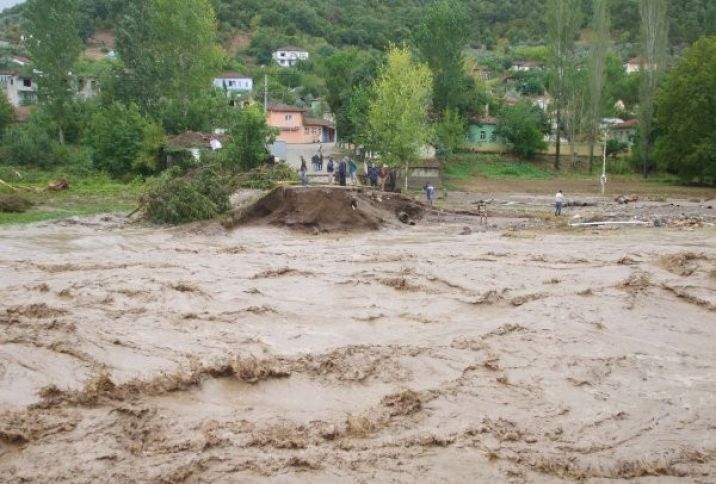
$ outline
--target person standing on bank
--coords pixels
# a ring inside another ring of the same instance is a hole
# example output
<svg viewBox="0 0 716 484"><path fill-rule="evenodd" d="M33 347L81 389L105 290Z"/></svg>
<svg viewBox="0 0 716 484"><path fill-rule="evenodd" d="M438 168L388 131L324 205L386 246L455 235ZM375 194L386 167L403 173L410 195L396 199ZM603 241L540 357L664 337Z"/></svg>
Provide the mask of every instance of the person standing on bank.
<svg viewBox="0 0 716 484"><path fill-rule="evenodd" d="M564 195L562 190L559 190L555 196L555 216L561 216L562 214L562 209L564 205L565 200Z"/></svg>
<svg viewBox="0 0 716 484"><path fill-rule="evenodd" d="M352 185L355 186L357 185L357 170L358 168L355 162L351 157L348 162L348 168Z"/></svg>
<svg viewBox="0 0 716 484"><path fill-rule="evenodd" d="M346 158L344 158L339 162L338 171L339 185L342 186L346 186L346 182L347 166Z"/></svg>
<svg viewBox="0 0 716 484"><path fill-rule="evenodd" d="M428 181L424 188L429 206L433 206L434 195L435 193L435 189L433 185L430 181Z"/></svg>
<svg viewBox="0 0 716 484"><path fill-rule="evenodd" d="M305 160L302 156L301 158L300 175L301 182L303 186L307 186L308 184L308 173L307 175L308 170L307 165Z"/></svg>
<svg viewBox="0 0 716 484"><path fill-rule="evenodd" d="M329 156L327 164L327 171L330 185L331 184L333 184L334 172L334 161L332 156Z"/></svg>

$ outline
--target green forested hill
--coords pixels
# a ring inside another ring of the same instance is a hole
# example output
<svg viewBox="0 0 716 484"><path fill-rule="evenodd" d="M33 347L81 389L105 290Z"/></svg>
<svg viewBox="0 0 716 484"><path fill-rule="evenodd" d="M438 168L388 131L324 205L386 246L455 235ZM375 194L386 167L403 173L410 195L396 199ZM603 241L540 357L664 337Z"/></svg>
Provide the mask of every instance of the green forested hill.
<svg viewBox="0 0 716 484"><path fill-rule="evenodd" d="M409 38L431 0L213 0L222 38L229 39L237 31L248 33L252 38L251 47L247 52L260 62L265 60L271 49L285 43L301 43L308 48L326 45L335 47L352 46L382 50L390 42L399 42ZM465 0L472 30L472 43L474 47L486 46L489 50L497 45L536 44L543 42L546 30L543 0ZM689 45L704 33L716 33L716 0L670 0L670 39L673 46ZM630 44L637 41L639 34L638 0L612 0L611 5L614 40L618 43ZM80 0L84 11L83 35L88 38L96 27L113 28L113 15L124 2L120 0ZM21 5L10 10L0 22L0 29L21 32L20 13L23 9ZM591 15L592 0L581 0L585 28Z"/></svg>

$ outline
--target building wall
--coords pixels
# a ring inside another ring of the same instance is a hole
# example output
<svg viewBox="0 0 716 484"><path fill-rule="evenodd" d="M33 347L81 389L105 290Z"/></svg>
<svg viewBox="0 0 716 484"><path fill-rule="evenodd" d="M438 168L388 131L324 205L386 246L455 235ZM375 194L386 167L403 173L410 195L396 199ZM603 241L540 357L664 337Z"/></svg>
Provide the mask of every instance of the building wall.
<svg viewBox="0 0 716 484"><path fill-rule="evenodd" d="M304 132L303 119L303 113L299 111L269 111L268 118L268 124L272 127L277 128L281 131L277 137L277 141L283 141L287 143L309 143L313 140L308 140Z"/></svg>
<svg viewBox="0 0 716 484"><path fill-rule="evenodd" d="M215 78L212 84L216 88L221 89L225 89L228 91L238 91L242 92L251 91L253 88L253 80L248 78Z"/></svg>
<svg viewBox="0 0 716 484"><path fill-rule="evenodd" d="M470 125L468 130L467 143L470 145L478 145L499 144L500 141L495 132L496 130L496 125L488 124L483 125Z"/></svg>
<svg viewBox="0 0 716 484"><path fill-rule="evenodd" d="M610 136L614 139L618 140L619 142L624 143L629 145L633 145L636 137L637 131L636 129L616 129L611 131Z"/></svg>
<svg viewBox="0 0 716 484"><path fill-rule="evenodd" d="M307 60L309 56L308 52L302 51L286 51L280 50L273 53L272 57L278 64L284 67L290 67L294 65L299 61L303 60Z"/></svg>
<svg viewBox="0 0 716 484"><path fill-rule="evenodd" d="M7 80L4 87L6 95L10 104L17 107L28 104L34 104L37 100L37 86L33 80L31 79L20 76L14 76Z"/></svg>

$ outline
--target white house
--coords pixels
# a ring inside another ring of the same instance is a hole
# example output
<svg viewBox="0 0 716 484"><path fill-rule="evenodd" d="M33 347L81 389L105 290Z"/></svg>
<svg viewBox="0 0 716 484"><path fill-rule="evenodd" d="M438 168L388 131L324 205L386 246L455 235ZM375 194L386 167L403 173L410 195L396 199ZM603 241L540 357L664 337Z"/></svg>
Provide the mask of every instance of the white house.
<svg viewBox="0 0 716 484"><path fill-rule="evenodd" d="M225 72L215 78L212 83L215 88L223 90L228 93L226 94L240 92L250 92L253 88L253 80L249 77L240 74L235 72Z"/></svg>
<svg viewBox="0 0 716 484"><path fill-rule="evenodd" d="M624 63L624 68L627 74L630 74L635 73L640 71L641 67L641 59L637 57L638 58L633 58Z"/></svg>
<svg viewBox="0 0 716 484"><path fill-rule="evenodd" d="M520 60L514 62L510 69L513 72L528 72L534 70L540 70L544 68L544 63L535 61L526 61Z"/></svg>
<svg viewBox="0 0 716 484"><path fill-rule="evenodd" d="M283 47L274 52L272 56L275 62L284 67L293 67L297 62L309 59L309 53L303 49L292 47Z"/></svg>
<svg viewBox="0 0 716 484"><path fill-rule="evenodd" d="M17 107L37 103L37 85L32 77L20 74L13 71L0 71L0 84L11 105Z"/></svg>

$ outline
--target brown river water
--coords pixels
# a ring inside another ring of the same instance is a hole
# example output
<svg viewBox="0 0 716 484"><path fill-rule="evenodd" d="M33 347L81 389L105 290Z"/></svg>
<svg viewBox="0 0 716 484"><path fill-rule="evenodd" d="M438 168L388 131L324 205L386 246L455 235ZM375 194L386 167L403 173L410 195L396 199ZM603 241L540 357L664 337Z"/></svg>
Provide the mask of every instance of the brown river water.
<svg viewBox="0 0 716 484"><path fill-rule="evenodd" d="M463 234L463 224L435 223L354 234L308 234L261 226L226 231L213 225L178 229L151 228L100 218L1 228L0 235L0 474L2 482L595 482L639 478L639 482L716 482L716 231L663 229L503 231L500 227Z"/></svg>

